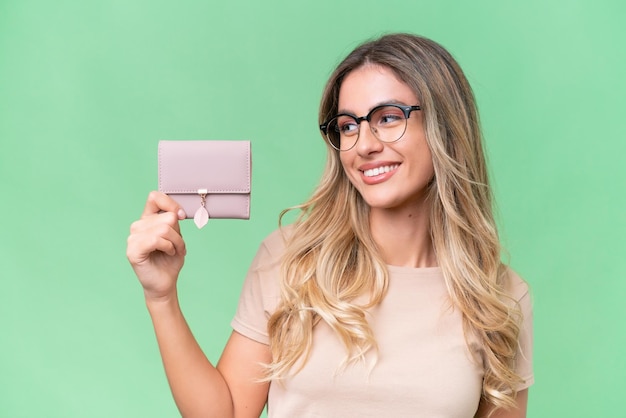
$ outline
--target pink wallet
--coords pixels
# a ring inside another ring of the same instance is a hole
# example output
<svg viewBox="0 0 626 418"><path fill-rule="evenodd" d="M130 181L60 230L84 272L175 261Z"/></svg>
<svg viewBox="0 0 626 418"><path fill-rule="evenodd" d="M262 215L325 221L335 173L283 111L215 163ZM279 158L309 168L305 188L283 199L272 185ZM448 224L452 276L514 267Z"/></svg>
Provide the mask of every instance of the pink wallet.
<svg viewBox="0 0 626 418"><path fill-rule="evenodd" d="M250 141L222 141L218 140L198 141L159 141L158 150L159 191L166 193L180 204L189 218L193 217L198 228L202 228L207 222L211 218L250 219L251 167L251 148Z"/></svg>

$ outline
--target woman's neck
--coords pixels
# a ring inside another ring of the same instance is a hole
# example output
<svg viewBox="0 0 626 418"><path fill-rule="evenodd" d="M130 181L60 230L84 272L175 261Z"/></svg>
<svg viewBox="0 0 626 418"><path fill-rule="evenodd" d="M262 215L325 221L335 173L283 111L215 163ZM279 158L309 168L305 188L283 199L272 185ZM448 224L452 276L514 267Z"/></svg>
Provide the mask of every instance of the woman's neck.
<svg viewBox="0 0 626 418"><path fill-rule="evenodd" d="M421 207L405 208L395 210L385 209L372 209L370 213L370 226L372 235L385 262L390 265L406 267L433 267L438 265L433 246L430 233L430 210L423 205Z"/></svg>

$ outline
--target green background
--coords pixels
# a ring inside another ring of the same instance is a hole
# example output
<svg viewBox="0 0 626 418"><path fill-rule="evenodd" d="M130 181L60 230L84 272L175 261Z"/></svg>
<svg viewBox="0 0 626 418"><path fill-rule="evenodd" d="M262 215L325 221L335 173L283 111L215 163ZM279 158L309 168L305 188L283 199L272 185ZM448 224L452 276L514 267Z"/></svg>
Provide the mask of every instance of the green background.
<svg viewBox="0 0 626 418"><path fill-rule="evenodd" d="M533 286L535 310L535 384L530 390L529 417L626 417L623 407L626 370L626 347L625 184L626 3L622 1L363 1L158 1L0 0L0 405L0 417L169 417L178 415L168 389L140 287L124 255L129 224L140 215L148 191L156 187L156 156L158 139L250 139L253 144L253 196L251 221L215 221L199 232L190 221L182 225L189 251L180 283L182 305L191 326L210 359L217 360L228 334L243 277L261 239L276 227L279 210L305 200L320 177L326 153L316 126L321 88L336 63L360 41L390 31L410 31L434 38L458 58L475 90L479 104L498 206L498 218L511 265Z"/></svg>

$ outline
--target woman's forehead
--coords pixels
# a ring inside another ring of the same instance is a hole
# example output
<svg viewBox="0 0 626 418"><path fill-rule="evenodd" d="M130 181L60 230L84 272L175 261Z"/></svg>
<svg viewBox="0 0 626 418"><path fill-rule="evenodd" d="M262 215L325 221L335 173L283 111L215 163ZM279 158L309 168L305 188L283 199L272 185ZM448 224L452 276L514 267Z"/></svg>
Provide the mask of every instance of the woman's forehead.
<svg viewBox="0 0 626 418"><path fill-rule="evenodd" d="M417 97L410 87L399 79L393 70L387 67L378 65L367 65L358 68L352 71L345 76L339 90L338 105L338 112L364 114L374 107L387 103L408 104L413 105L417 103Z"/></svg>

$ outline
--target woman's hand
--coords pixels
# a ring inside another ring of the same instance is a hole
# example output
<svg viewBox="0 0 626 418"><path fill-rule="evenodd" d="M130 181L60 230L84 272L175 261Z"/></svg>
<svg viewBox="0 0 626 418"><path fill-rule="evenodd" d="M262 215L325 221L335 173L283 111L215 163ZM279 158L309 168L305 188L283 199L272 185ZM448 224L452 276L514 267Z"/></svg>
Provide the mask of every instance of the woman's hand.
<svg viewBox="0 0 626 418"><path fill-rule="evenodd" d="M186 252L185 244L180 233L179 220L185 219L185 213L175 201L165 194L153 191L149 195L141 218L132 224L127 242L127 256L144 290L145 296L148 301L166 300L175 294L178 275L183 265Z"/></svg>

